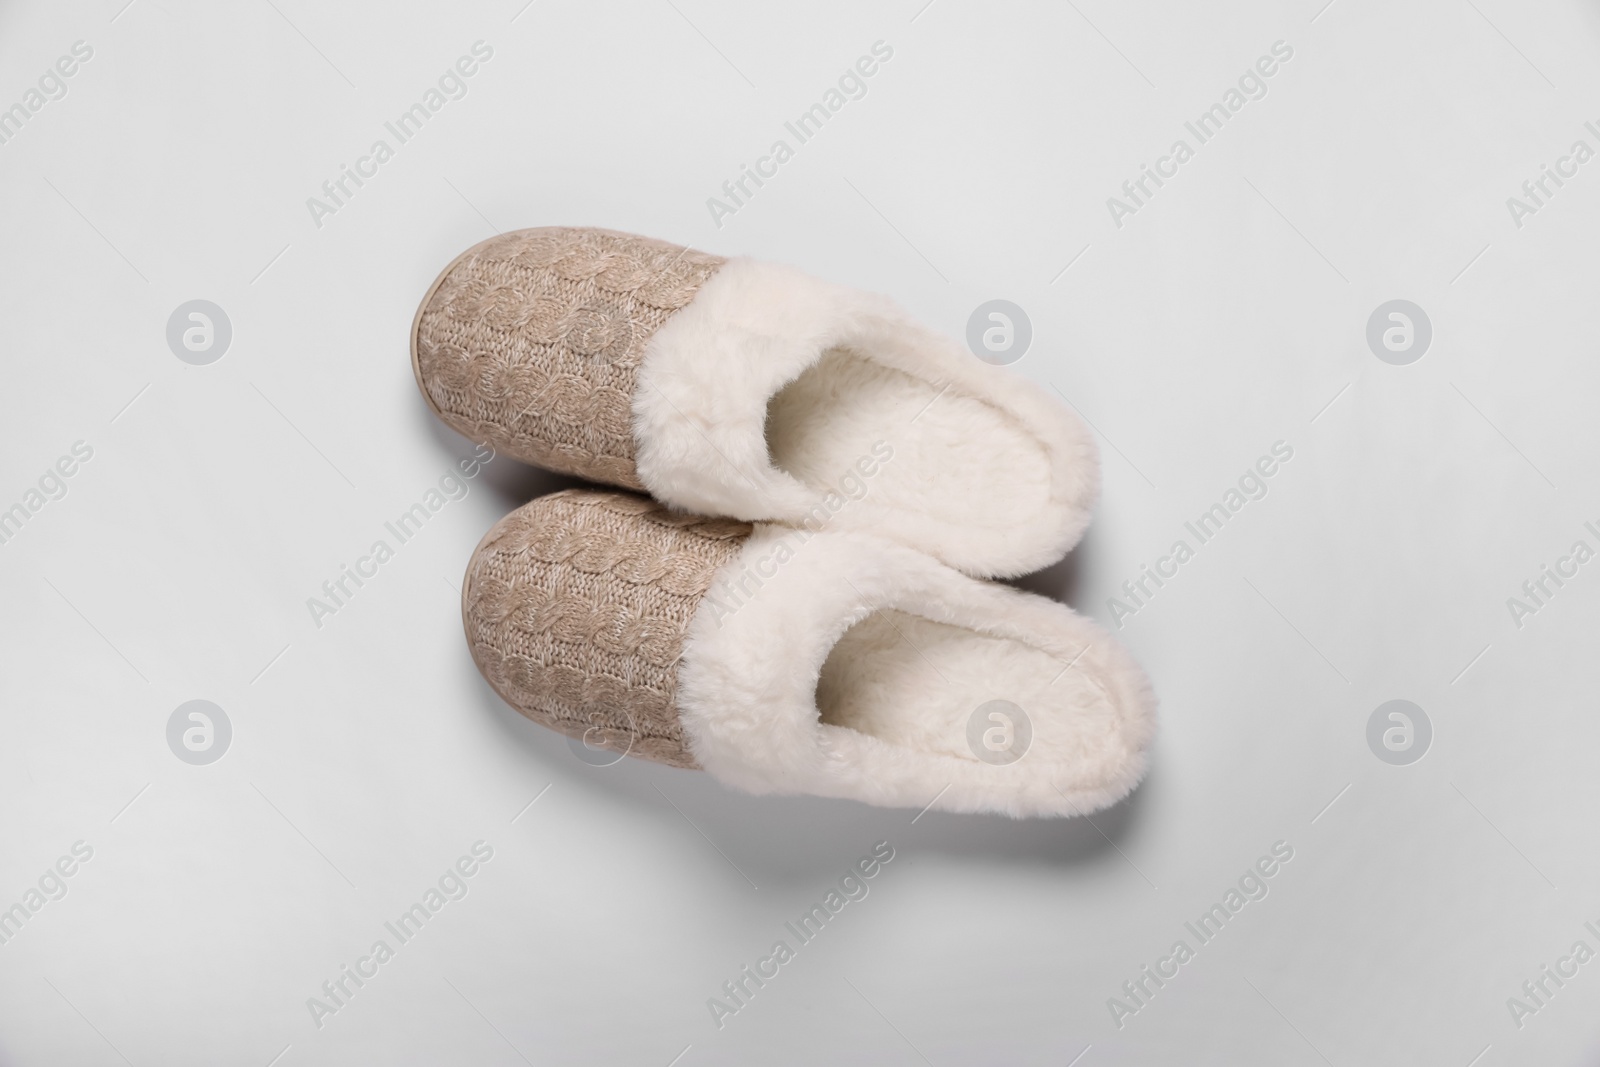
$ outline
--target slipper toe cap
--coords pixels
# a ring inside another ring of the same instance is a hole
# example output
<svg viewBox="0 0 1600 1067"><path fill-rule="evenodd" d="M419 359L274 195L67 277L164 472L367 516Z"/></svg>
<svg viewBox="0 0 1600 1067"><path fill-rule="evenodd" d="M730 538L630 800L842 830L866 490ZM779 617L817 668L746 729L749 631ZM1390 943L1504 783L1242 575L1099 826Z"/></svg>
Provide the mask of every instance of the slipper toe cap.
<svg viewBox="0 0 1600 1067"><path fill-rule="evenodd" d="M445 422L471 439L488 442L501 452L545 468L630 488L643 489L636 470L631 407L638 364L648 339L714 275L724 260L665 242L593 228L549 227L505 233L472 247L447 266L425 296L414 319L411 346L414 371L426 401Z"/></svg>

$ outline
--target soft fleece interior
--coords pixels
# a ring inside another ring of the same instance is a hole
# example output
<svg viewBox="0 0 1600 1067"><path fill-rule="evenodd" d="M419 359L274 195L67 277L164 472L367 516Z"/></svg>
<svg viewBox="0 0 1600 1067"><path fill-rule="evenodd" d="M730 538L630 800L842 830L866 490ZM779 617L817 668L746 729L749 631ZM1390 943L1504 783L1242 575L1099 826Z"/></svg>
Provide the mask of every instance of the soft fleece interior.
<svg viewBox="0 0 1600 1067"><path fill-rule="evenodd" d="M1054 816L1089 813L1121 800L1142 776L1155 724L1155 700L1143 673L1123 648L1101 628L1054 601L963 575L916 550L858 531L812 533L758 523L736 556L719 569L689 628L677 681L680 718L697 763L723 783L754 793L810 794L915 809ZM982 705L998 698L1016 703L1028 716L1034 740L1021 759L1003 766L980 760L966 742L968 722Z"/></svg>
<svg viewBox="0 0 1600 1067"><path fill-rule="evenodd" d="M816 697L824 729L853 729L914 752L935 753L978 763L968 744L968 721L975 709L993 699L1010 700L1027 714L1033 732L1030 747L1014 769L1020 774L1082 759L1109 725L1112 709L1103 691L1082 672L1025 643L888 609L878 611L849 628L831 651L821 670Z"/></svg>
<svg viewBox="0 0 1600 1067"><path fill-rule="evenodd" d="M913 521L922 516L940 522L1002 530L1031 523L1050 502L1051 465L1043 444L1003 410L951 388L943 392L929 383L840 347L830 350L769 400L765 433L772 463L814 490L836 489L862 457L872 457L874 443L886 442L894 453L871 478L863 478L869 499Z"/></svg>

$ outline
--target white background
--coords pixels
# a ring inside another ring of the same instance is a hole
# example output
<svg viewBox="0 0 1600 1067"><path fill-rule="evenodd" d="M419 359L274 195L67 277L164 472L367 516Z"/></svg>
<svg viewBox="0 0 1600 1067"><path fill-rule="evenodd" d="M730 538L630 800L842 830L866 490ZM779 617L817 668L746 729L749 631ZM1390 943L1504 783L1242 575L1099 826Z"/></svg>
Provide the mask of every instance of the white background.
<svg viewBox="0 0 1600 1067"><path fill-rule="evenodd" d="M1600 962L1590 962L1519 1028L1505 1002L1600 920L1595 713L1598 562L1517 628L1505 601L1600 519L1594 305L1600 161L1589 163L1518 229L1505 202L1600 119L1600 14L1578 2L972 3L746 5L695 1L321 5L299 0L107 0L0 7L0 107L10 106L79 39L94 55L0 152L1 508L14 504L79 439L95 454L0 552L0 907L10 906L79 839L93 856L0 952L0 1064L1055 1064L1577 1064L1600 1053ZM820 277L885 292L954 336L985 299L1014 300L1033 320L1033 348L1009 370L1061 391L1102 433L1105 493L1095 527L1069 562L1025 582L1111 624L1107 601L1279 439L1295 449L1270 486L1121 630L1161 694L1162 726L1149 779L1130 801L1088 820L1020 822L729 794L706 777L631 760L598 769L502 704L477 677L460 632L456 587L472 547L495 518L562 481L499 459L319 630L305 602L471 448L430 416L411 377L406 336L418 298L449 258L497 229L591 224L795 264ZM705 1004L880 839L897 858L720 1031ZM480 838L495 856L345 1007L317 1028L305 1003ZM1219 936L1119 1029L1106 1004L1279 839L1295 856ZM1114 226L1105 202L1281 39L1294 57L1138 214ZM736 216L715 225L705 202L881 39L894 57ZM494 56L337 214L315 225L305 203L480 39ZM1390 767L1367 748L1367 716L1393 697L1424 707L1436 736L1420 763ZM1396 297L1426 309L1435 338L1420 362L1391 367L1366 347L1367 316ZM234 339L220 362L188 367L166 345L167 316L196 297L226 309ZM191 767L166 746L167 717L195 697L224 707L235 736L220 762Z"/></svg>

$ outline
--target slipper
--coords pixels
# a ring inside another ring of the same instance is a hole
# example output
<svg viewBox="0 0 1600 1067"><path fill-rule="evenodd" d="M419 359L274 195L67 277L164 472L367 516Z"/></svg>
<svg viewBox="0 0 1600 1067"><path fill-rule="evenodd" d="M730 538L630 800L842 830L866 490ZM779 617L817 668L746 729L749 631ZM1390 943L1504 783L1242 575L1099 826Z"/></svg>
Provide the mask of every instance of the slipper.
<svg viewBox="0 0 1600 1067"><path fill-rule="evenodd" d="M809 794L886 806L1031 816L1068 816L1100 809L1124 797L1142 777L1155 720L1155 700L1142 670L1105 630L1054 601L961 574L921 553L865 533L809 531L684 514L630 493L568 489L537 499L499 521L474 552L463 585L463 621L474 660L495 691L528 718L582 741L585 750L624 753L683 768L702 768L724 784L752 793Z"/></svg>
<svg viewBox="0 0 1600 1067"><path fill-rule="evenodd" d="M467 436L538 466L648 493L679 509L733 518L873 531L976 575L1014 576L1055 563L1082 535L1099 490L1095 440L1071 409L1020 377L983 363L955 342L919 325L886 299L814 279L792 268L748 259L727 259L655 240L588 228L541 228L500 235L471 248L447 267L422 300L412 328L412 362L424 397L444 421Z"/></svg>

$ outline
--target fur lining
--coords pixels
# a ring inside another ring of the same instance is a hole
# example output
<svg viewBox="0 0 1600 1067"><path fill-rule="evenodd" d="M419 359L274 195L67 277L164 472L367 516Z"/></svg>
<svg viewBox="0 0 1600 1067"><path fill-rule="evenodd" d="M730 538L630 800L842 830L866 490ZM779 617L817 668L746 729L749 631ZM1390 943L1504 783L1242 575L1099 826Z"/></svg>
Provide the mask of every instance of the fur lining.
<svg viewBox="0 0 1600 1067"><path fill-rule="evenodd" d="M691 623L678 678L679 712L696 761L721 782L752 793L819 794L886 806L1030 816L1068 816L1092 812L1122 799L1141 780L1155 724L1155 700L1147 679L1125 650L1099 627L1060 604L1006 586L968 578L915 551L864 534L808 531L760 525L736 558L722 567ZM1032 744L1017 762L998 766L980 760L969 745L969 719L989 699L1009 699L1023 709L1032 727Z"/></svg>
<svg viewBox="0 0 1600 1067"><path fill-rule="evenodd" d="M633 400L637 469L642 482L655 497L679 509L798 525L832 493L850 495L852 472L873 444L885 446L896 457L839 520L844 529L870 529L972 574L1009 576L1027 573L1057 561L1081 536L1099 491L1095 440L1075 414L1032 383L975 359L954 341L918 325L885 298L822 282L787 267L745 259L731 260L649 340L642 359Z"/></svg>

